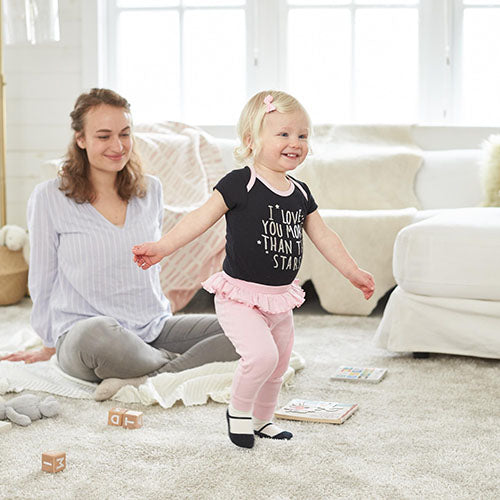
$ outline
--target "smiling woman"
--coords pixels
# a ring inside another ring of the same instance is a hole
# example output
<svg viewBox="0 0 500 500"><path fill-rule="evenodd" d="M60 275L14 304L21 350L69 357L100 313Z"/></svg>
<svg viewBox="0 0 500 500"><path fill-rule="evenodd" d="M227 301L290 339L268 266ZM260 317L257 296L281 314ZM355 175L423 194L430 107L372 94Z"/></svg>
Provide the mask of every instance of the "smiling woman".
<svg viewBox="0 0 500 500"><path fill-rule="evenodd" d="M90 93L81 95L77 100L71 115L74 136L68 150L67 157L63 165L61 179L61 189L70 197L79 202L101 203L105 195L127 201L134 195L141 197L145 194L144 179L138 158L134 150L131 135L131 121L130 106L126 99L107 89L93 89ZM116 191L114 186L116 178Z"/></svg>
<svg viewBox="0 0 500 500"><path fill-rule="evenodd" d="M31 246L29 288L33 302L32 325L45 344L41 350L15 353L3 358L12 361L34 362L47 360L55 353L62 370L72 376L92 382L101 382L96 390L95 399L103 400L113 396L120 387L129 384L139 386L149 376L164 372L176 372L214 361L231 361L239 358L213 315L172 316L169 302L161 290L158 265L144 273L137 269L132 260L131 247L138 242L159 237L162 225L163 203L161 184L157 178L143 174L141 164L134 151L129 103L122 97L109 89L93 89L78 98L71 116L74 134L59 178L37 185L28 202L28 222Z"/></svg>

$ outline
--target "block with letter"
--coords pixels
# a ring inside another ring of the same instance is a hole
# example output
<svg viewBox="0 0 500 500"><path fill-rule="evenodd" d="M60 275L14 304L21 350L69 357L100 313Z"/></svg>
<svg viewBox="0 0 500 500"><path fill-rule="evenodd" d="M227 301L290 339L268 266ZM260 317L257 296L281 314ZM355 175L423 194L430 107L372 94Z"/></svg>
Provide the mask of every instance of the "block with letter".
<svg viewBox="0 0 500 500"><path fill-rule="evenodd" d="M143 421L143 413L137 411L129 410L124 413L123 418L122 427L129 429L136 429L142 427Z"/></svg>
<svg viewBox="0 0 500 500"><path fill-rule="evenodd" d="M122 426L123 422L123 416L128 410L124 408L115 407L108 411L108 425L118 426Z"/></svg>
<svg viewBox="0 0 500 500"><path fill-rule="evenodd" d="M57 451L50 451L42 453L42 470L47 472L54 473L64 470L66 467L66 453Z"/></svg>

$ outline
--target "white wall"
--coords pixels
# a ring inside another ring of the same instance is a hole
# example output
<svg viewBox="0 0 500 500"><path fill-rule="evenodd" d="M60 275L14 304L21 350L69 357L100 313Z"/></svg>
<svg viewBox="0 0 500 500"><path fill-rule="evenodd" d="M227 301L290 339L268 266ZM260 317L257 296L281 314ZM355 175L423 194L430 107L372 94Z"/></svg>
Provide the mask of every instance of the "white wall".
<svg viewBox="0 0 500 500"><path fill-rule="evenodd" d="M75 99L84 88L85 70L82 63L83 58L82 41L82 0L59 0L60 27L61 39L59 43L34 46L4 46L4 71L6 83L6 125L7 147L6 157L7 187L7 223L26 227L26 203L33 188L39 181L40 167L45 160L60 157L64 154L71 135L69 114L73 107Z"/></svg>

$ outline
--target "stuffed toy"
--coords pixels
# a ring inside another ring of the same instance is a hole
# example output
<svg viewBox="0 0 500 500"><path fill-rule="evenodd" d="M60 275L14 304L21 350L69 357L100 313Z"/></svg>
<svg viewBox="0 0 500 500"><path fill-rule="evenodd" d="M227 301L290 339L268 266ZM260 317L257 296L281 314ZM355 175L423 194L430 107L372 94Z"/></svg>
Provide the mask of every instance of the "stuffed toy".
<svg viewBox="0 0 500 500"><path fill-rule="evenodd" d="M59 413L60 407L58 402L53 396L49 396L42 400L37 396L30 394L25 394L13 398L7 401L0 401L0 420L9 420L14 423L23 426L28 426L35 420L41 419L43 417L51 417L55 416Z"/></svg>
<svg viewBox="0 0 500 500"><path fill-rule="evenodd" d="M27 232L22 228L18 226L12 225L4 225L0 230L0 245L5 245L9 250L13 251L17 251L23 249L23 255L27 263L29 262L29 240Z"/></svg>
<svg viewBox="0 0 500 500"><path fill-rule="evenodd" d="M13 251L17 251L23 248L28 241L28 236L25 230L19 226L11 225L4 225L0 230L0 245L5 245L9 250Z"/></svg>

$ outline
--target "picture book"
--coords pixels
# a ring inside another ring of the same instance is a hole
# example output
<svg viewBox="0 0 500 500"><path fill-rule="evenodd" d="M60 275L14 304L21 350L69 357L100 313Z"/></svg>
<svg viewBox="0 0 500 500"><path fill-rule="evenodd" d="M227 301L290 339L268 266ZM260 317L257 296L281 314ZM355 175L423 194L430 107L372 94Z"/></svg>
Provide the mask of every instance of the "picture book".
<svg viewBox="0 0 500 500"><path fill-rule="evenodd" d="M369 382L376 383L380 382L387 372L387 368L362 367L344 366L340 366L337 370L330 378L337 380L358 381L364 381Z"/></svg>
<svg viewBox="0 0 500 500"><path fill-rule="evenodd" d="M286 405L274 413L277 418L295 420L341 424L357 410L358 404L349 404L336 402L305 400L307 399L294 399Z"/></svg>

